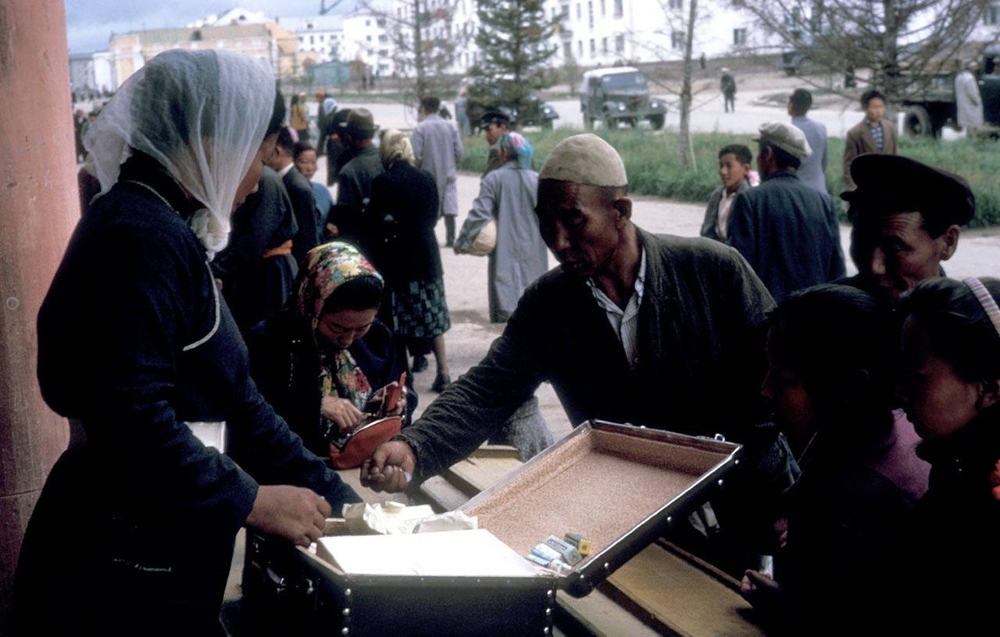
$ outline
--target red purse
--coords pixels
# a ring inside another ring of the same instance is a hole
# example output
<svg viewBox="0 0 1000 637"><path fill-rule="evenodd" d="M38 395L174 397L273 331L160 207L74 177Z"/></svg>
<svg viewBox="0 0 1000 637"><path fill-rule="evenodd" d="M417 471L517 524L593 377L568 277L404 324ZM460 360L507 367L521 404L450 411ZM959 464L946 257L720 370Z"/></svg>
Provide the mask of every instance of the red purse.
<svg viewBox="0 0 1000 637"><path fill-rule="evenodd" d="M401 431L403 418L399 416L388 416L362 424L337 439L330 441L330 455L334 469L340 470L358 467L374 452L377 447Z"/></svg>

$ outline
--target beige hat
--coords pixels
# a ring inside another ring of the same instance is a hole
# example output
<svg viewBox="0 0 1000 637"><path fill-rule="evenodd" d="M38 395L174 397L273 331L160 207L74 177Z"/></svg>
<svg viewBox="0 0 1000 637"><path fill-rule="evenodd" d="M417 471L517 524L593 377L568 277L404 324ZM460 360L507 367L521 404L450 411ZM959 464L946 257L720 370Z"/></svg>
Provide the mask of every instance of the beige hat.
<svg viewBox="0 0 1000 637"><path fill-rule="evenodd" d="M774 121L761 124L759 128L759 134L751 138L755 141L772 145L781 149L799 159L804 159L811 155L812 151L802 131L796 127L789 124Z"/></svg>
<svg viewBox="0 0 1000 637"><path fill-rule="evenodd" d="M550 152L539 173L539 179L550 179L600 187L627 187L628 181L624 165L620 156L614 148L600 137L590 133L571 136L563 140Z"/></svg>

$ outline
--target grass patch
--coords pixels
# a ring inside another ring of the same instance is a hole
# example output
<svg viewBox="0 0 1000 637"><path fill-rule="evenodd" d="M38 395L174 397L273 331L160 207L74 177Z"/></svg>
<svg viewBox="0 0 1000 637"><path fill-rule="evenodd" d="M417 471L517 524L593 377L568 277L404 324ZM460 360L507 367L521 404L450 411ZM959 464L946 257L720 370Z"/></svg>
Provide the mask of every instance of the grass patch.
<svg viewBox="0 0 1000 637"><path fill-rule="evenodd" d="M711 194L720 184L717 169L717 153L724 145L743 142L756 154L756 145L748 135L734 135L719 133L703 133L694 135L692 141L696 165L694 170L683 170L680 163L677 134L670 131L654 135L647 131L621 130L614 131L599 130L595 132L614 146L622 156L630 182L630 192L637 195L657 196L687 202L707 202ZM901 138L899 142L901 154L963 176L971 185L977 204L976 216L969 226L980 227L1000 224L1000 191L995 184L1000 173L1000 146L997 142L961 140L950 142ZM571 128L560 128L550 131L530 131L524 134L535 147L535 168L540 168L551 149L564 138L580 132ZM828 189L837 201L844 188L841 170L844 144L842 138L829 138L828 163L826 174ZM480 173L487 163L488 147L484 136L465 138L465 153L460 169Z"/></svg>

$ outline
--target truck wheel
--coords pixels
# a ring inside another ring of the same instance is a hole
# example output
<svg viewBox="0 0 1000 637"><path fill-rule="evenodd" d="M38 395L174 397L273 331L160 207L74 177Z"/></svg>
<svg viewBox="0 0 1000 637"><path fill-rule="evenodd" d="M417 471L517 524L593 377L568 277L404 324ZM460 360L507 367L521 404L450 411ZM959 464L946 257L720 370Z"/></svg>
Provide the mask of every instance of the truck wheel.
<svg viewBox="0 0 1000 637"><path fill-rule="evenodd" d="M606 113L604 118L606 129L613 130L617 128L617 121L608 114Z"/></svg>
<svg viewBox="0 0 1000 637"><path fill-rule="evenodd" d="M584 125L586 130L593 130L595 121L594 119L590 117L585 115L584 118Z"/></svg>
<svg viewBox="0 0 1000 637"><path fill-rule="evenodd" d="M909 106L904 115L903 129L906 134L911 137L924 137L934 135L934 129L930 116L926 109L920 106Z"/></svg>
<svg viewBox="0 0 1000 637"><path fill-rule="evenodd" d="M665 123L665 116L661 114L656 115L649 116L649 121L651 125L654 130L658 130L662 129Z"/></svg>
<svg viewBox="0 0 1000 637"><path fill-rule="evenodd" d="M553 120L549 119L543 119L540 127L544 130L552 130L554 126Z"/></svg>

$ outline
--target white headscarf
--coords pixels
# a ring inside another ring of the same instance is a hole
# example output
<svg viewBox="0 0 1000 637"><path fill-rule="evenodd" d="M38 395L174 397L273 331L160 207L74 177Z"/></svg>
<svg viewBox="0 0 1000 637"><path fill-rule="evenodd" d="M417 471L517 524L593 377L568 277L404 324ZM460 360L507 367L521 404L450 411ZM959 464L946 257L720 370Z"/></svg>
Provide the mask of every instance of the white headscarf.
<svg viewBox="0 0 1000 637"><path fill-rule="evenodd" d="M261 145L274 108L276 85L272 72L264 62L243 55L222 51L171 50L157 55L125 82L89 128L84 143L93 158L103 194L118 180L121 165L131 154L133 148L149 155L159 162L177 182L205 207L192 217L190 225L211 256L226 245L230 227L229 220L238 187Z"/></svg>

